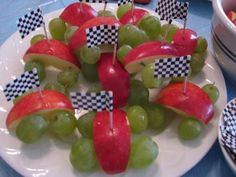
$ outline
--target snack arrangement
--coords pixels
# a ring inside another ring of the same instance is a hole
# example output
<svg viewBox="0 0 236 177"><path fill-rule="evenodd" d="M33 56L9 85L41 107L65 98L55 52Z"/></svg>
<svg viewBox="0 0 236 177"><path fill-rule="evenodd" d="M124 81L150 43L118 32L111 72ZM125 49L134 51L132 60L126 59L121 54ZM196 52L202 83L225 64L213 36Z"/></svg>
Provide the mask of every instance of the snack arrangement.
<svg viewBox="0 0 236 177"><path fill-rule="evenodd" d="M41 34L35 35L31 40L30 46L25 52L23 58L25 63L23 71L30 71L36 67L41 87L36 90L31 90L14 99L14 103L6 119L6 125L9 130L16 133L17 138L26 144L34 144L45 134L51 134L56 137L66 139L76 135L76 139L72 144L68 157L73 168L81 172L95 172L101 170L108 174L115 174L124 172L130 169L144 169L158 159L158 144L147 132L152 131L161 134L175 117L181 119L177 131L181 141L194 141L198 137L214 116L214 106L220 94L218 88L212 83L201 87L190 81L192 77L196 77L202 70L205 64L207 49L207 41L193 30L186 28L181 28L173 24L161 24L160 19L144 9L133 7L131 3L120 5L116 10L116 14L107 10L96 11L89 3L77 2L68 6L61 12L60 16L50 20L48 28L51 35ZM70 93L74 91L80 91L84 84L89 86L85 92L90 93L99 93L103 91L111 91L113 95L113 111L89 111L82 115L75 108L71 100ZM188 77L171 77L165 78L155 77L155 62L164 58L178 58L184 56L191 56ZM88 45L87 29L110 25L118 27L117 44L104 44L92 46ZM56 79L48 81L46 71L52 67L55 69ZM154 96L150 97L150 92L155 92Z"/></svg>
<svg viewBox="0 0 236 177"><path fill-rule="evenodd" d="M236 25L236 12L234 11L229 11L227 14L227 16L231 22L235 25Z"/></svg>

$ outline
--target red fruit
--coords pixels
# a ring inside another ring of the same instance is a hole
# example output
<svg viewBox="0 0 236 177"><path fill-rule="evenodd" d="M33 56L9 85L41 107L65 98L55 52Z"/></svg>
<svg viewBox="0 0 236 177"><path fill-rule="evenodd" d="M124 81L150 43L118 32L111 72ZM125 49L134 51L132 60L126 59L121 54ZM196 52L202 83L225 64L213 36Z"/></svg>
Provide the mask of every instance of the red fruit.
<svg viewBox="0 0 236 177"><path fill-rule="evenodd" d="M175 35L174 36L173 40L173 44L179 52L179 56L189 55L193 55L192 54L197 44L197 33L193 31L190 29L178 29Z"/></svg>
<svg viewBox="0 0 236 177"><path fill-rule="evenodd" d="M88 21L81 26L73 35L70 39L69 44L70 47L73 52L77 49L77 51L81 47L87 43L86 33L86 29L89 28L96 26L103 25L115 25L119 26L120 24L120 22L114 18L112 17L97 17Z"/></svg>
<svg viewBox="0 0 236 177"><path fill-rule="evenodd" d="M109 112L105 111L101 112L97 112L95 118L93 122L93 139L95 150L96 156L98 160L100 165L105 172L109 174L114 174L122 172L126 170L128 163L130 152L130 130L125 111L120 110L116 109L113 112L113 128L111 131L109 124Z"/></svg>
<svg viewBox="0 0 236 177"><path fill-rule="evenodd" d="M132 24L136 25L142 17L149 14L148 11L144 10L145 9L133 8L135 9L131 9L124 14L121 18L120 21L123 25L126 24Z"/></svg>
<svg viewBox="0 0 236 177"><path fill-rule="evenodd" d="M143 67L140 63L148 64L149 63L154 62L155 59L162 58L177 56L178 54L178 52L175 47L171 44L164 43L159 41L153 41L149 42L146 42L134 48L125 56L124 61L124 65L126 70L130 73L132 73L139 72Z"/></svg>
<svg viewBox="0 0 236 177"><path fill-rule="evenodd" d="M77 3L73 3L66 7L62 13L61 12L60 18L64 21L70 24L71 25L75 26L79 26L79 27L84 23L89 20L97 16L97 12L89 5L85 3L79 2L75 2Z"/></svg>
<svg viewBox="0 0 236 177"><path fill-rule="evenodd" d="M101 58L98 64L98 71L99 79L104 90L111 91L113 92L113 101L114 107L120 107L125 106L128 100L129 95L130 91L130 80L128 72L124 69L122 65L116 59L114 64L114 66L112 62L113 58L113 54L111 53L105 53L101 55Z"/></svg>
<svg viewBox="0 0 236 177"><path fill-rule="evenodd" d="M146 4L150 2L150 0L134 0L135 3Z"/></svg>
<svg viewBox="0 0 236 177"><path fill-rule="evenodd" d="M214 108L212 102L210 98L201 88L196 85L192 83L188 82L186 86L186 93L183 92L184 84L183 82L179 82L177 83L169 84L169 85L161 90L157 97L155 101L158 104L164 105L164 106L174 110L175 111L184 113L188 115L193 116L197 119L205 123L206 124L212 119L214 112Z"/></svg>
<svg viewBox="0 0 236 177"><path fill-rule="evenodd" d="M6 120L6 124L7 128L11 129L15 127L16 127L17 123L26 116L39 112L43 114L45 114L50 111L57 109L59 109L68 110L73 112L73 108L71 103L69 99L63 94L57 91L51 90L42 90L44 91L39 91L30 93L22 98L13 106L8 115Z"/></svg>
<svg viewBox="0 0 236 177"><path fill-rule="evenodd" d="M80 66L77 59L72 55L67 45L57 40L51 39L50 40L44 39L30 46L30 47L26 52L24 56L24 61L27 62L31 60L39 60L45 64L46 65L52 65L60 69L71 67L77 70L79 70Z"/></svg>
<svg viewBox="0 0 236 177"><path fill-rule="evenodd" d="M227 15L228 18L233 22L235 19L236 21L236 12L232 11L229 11Z"/></svg>

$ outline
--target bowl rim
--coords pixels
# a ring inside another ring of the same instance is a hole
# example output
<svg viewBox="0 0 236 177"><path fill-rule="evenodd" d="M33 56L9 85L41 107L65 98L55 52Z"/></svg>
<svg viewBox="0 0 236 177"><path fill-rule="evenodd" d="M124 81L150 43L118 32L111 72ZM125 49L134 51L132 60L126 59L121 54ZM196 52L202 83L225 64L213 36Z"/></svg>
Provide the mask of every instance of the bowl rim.
<svg viewBox="0 0 236 177"><path fill-rule="evenodd" d="M222 5L222 0L214 0L212 1L213 5L214 13L216 13L218 18L220 18L221 22L236 36L236 27L228 18L225 11L223 10Z"/></svg>

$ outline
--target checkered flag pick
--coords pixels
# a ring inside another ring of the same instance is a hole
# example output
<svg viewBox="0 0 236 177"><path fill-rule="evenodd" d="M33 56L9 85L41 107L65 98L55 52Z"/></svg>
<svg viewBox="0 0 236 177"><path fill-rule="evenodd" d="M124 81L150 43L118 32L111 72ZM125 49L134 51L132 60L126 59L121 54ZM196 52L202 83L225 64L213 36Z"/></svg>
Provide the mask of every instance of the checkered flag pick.
<svg viewBox="0 0 236 177"><path fill-rule="evenodd" d="M99 92L71 92L70 95L74 109L81 109L91 111L98 111L96 112L104 111L106 110L111 112L113 109L113 93L110 91L103 91Z"/></svg>
<svg viewBox="0 0 236 177"><path fill-rule="evenodd" d="M133 0L118 0L118 6L119 6L129 3L133 3Z"/></svg>
<svg viewBox="0 0 236 177"><path fill-rule="evenodd" d="M187 77L189 72L190 65L190 61L191 57L188 55L189 56L175 57L171 58L167 58L159 59L155 60L154 75L154 77L160 78L161 77L165 78L174 77Z"/></svg>
<svg viewBox="0 0 236 177"><path fill-rule="evenodd" d="M108 0L79 0L79 2L83 2L92 3L103 3L107 4L108 2Z"/></svg>
<svg viewBox="0 0 236 177"><path fill-rule="evenodd" d="M39 79L38 75L37 70L35 67L33 70L24 72L24 73L12 81L13 82L8 83L3 91L7 99L7 101L9 101L21 95L28 90L33 88L41 86L40 85Z"/></svg>
<svg viewBox="0 0 236 177"><path fill-rule="evenodd" d="M22 39L33 31L37 28L41 26L44 23L42 14L42 10L40 8L36 8L38 9L32 11L28 13L22 17L18 19L17 24L18 29L19 27L19 31L21 35L21 37Z"/></svg>
<svg viewBox="0 0 236 177"><path fill-rule="evenodd" d="M187 18L188 11L189 5L189 3L187 2L177 2L179 1L176 2L175 13L173 14L173 18L176 19L180 19L182 20Z"/></svg>
<svg viewBox="0 0 236 177"><path fill-rule="evenodd" d="M176 6L176 1L174 0L159 0L156 8L155 11L157 13L160 15L160 20L165 20L169 22L169 24L171 24L175 10Z"/></svg>
<svg viewBox="0 0 236 177"><path fill-rule="evenodd" d="M118 26L114 25L102 25L98 26L95 26L91 28L88 28L86 29L87 45L89 48L95 46L103 44L115 44L117 43L118 35Z"/></svg>

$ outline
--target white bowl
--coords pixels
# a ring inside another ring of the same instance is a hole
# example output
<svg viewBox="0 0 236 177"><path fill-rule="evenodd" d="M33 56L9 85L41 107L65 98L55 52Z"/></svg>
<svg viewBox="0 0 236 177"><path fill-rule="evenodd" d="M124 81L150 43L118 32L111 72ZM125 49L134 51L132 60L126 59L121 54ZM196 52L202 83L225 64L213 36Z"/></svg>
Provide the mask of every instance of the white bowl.
<svg viewBox="0 0 236 177"><path fill-rule="evenodd" d="M231 80L236 84L236 27L227 17L225 12L227 12L230 10L235 10L236 12L236 0L214 0L212 1L213 5L214 13L212 21L212 28L211 35L213 47L213 52L217 60L221 67L229 78Z"/></svg>

